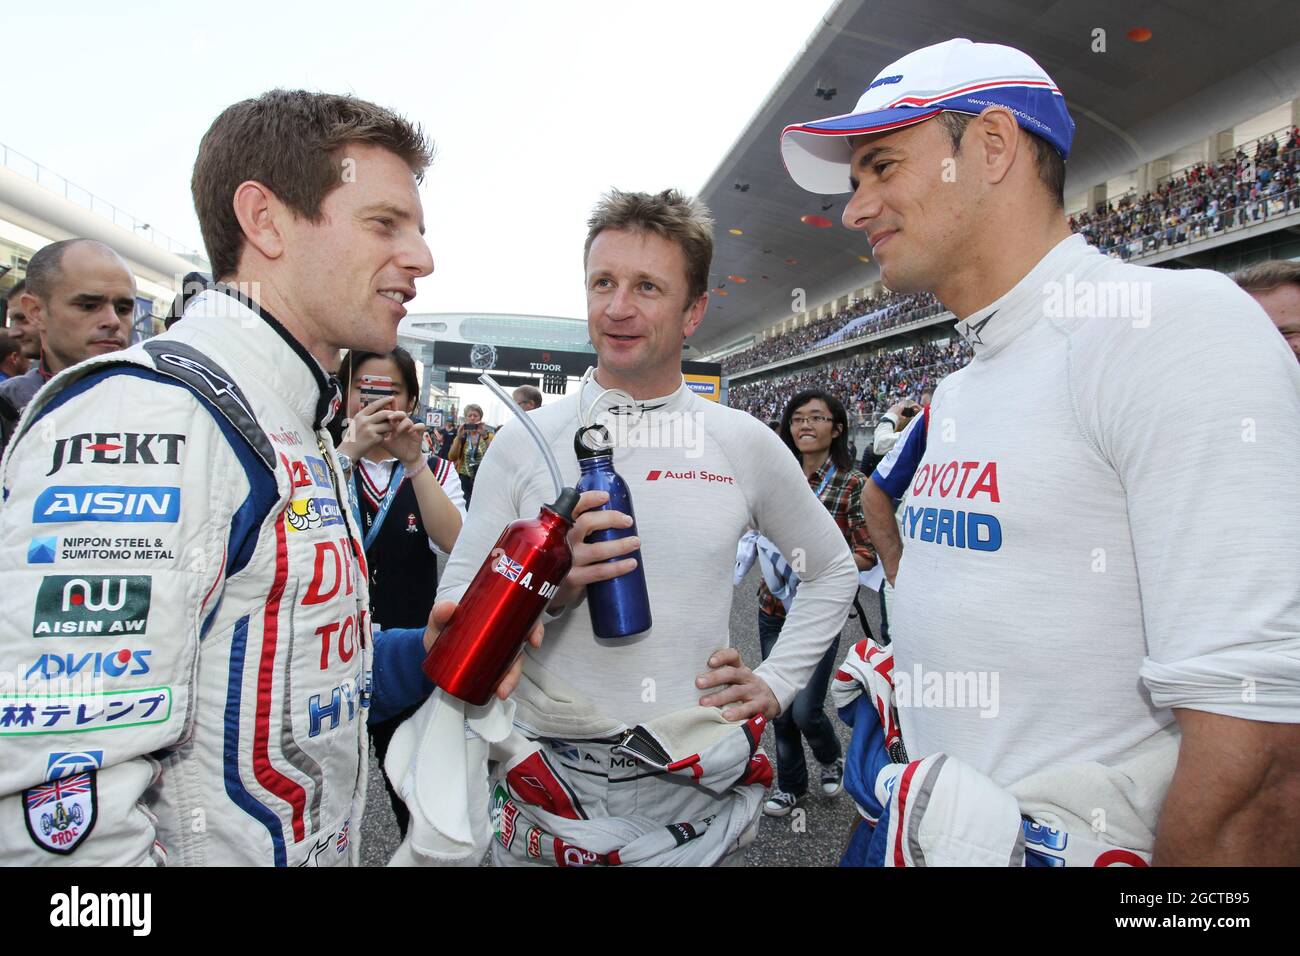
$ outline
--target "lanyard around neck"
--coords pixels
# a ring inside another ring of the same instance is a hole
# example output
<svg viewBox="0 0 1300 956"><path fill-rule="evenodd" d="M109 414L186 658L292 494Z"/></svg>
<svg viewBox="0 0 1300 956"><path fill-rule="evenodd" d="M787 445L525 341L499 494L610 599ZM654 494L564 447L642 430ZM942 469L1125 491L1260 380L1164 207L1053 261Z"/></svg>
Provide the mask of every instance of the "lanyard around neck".
<svg viewBox="0 0 1300 956"><path fill-rule="evenodd" d="M374 541L399 490L404 477L404 465L399 461L395 463L385 495L375 515L372 523L365 535L363 546L364 550L368 553ZM362 467L359 462L356 467Z"/></svg>
<svg viewBox="0 0 1300 956"><path fill-rule="evenodd" d="M834 476L836 472L836 466L832 463L815 492L816 495L819 499Z"/></svg>

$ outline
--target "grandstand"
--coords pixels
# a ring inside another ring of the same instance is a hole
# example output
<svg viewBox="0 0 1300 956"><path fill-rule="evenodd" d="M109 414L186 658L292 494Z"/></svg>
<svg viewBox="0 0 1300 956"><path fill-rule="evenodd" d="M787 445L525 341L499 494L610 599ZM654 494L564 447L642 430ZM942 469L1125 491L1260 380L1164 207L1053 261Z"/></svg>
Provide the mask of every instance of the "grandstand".
<svg viewBox="0 0 1300 956"><path fill-rule="evenodd" d="M101 241L123 256L137 283L136 332L143 338L162 331L164 318L186 273L193 271L210 273L211 266L200 251L182 244L151 225L73 183L6 144L0 143L0 297L25 277L29 257L48 243L81 236Z"/></svg>
<svg viewBox="0 0 1300 956"><path fill-rule="evenodd" d="M1260 259L1300 257L1300 54L1293 17L1275 21L1291 25L1266 38L1249 26L1260 17L1228 17L1209 3L1178 15L1152 12L1143 23L1162 45L1131 42L1118 24L1134 25L1127 5L1112 1L1092 6L1086 27L1056 10L1033 14L1022 8L961 12L937 1L914 3L845 0L833 7L709 179L702 193L719 225L709 317L692 341L704 356L723 362L731 404L769 421L799 387L826 387L845 401L859 446L883 411L902 396L915 396L969 360L969 350L953 330L955 317L929 294L894 294L882 287L864 236L841 229L839 220L847 197L810 195L789 181L776 148L781 128L790 123L851 109L865 82L902 52L955 36L1014 45L1034 56L1063 88L1078 129L1065 183L1069 226L1108 255L1147 265L1231 270ZM1109 49L1101 55L1077 39L1097 24L1112 24ZM1158 77L1159 83L1137 82L1136 77Z"/></svg>

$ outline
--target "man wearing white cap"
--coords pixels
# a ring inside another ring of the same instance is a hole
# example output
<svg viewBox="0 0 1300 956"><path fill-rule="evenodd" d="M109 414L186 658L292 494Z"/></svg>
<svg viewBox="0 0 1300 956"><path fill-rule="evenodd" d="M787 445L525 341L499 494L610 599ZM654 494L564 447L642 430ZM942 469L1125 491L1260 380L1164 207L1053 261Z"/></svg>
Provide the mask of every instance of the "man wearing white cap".
<svg viewBox="0 0 1300 956"><path fill-rule="evenodd" d="M1300 452L1300 370L1258 306L1226 277L1210 271L1145 269L1106 258L1068 230L1063 212L1064 171L1075 130L1060 90L1030 56L1008 47L955 39L911 53L880 71L850 114L791 126L782 133L782 155L795 182L815 193L852 193L842 217L846 228L866 233L886 286L897 292L932 291L955 315L975 357L938 387L927 424L914 424L868 485L872 537L891 580L897 573L894 673L930 687L930 676L985 675L999 692L993 707L916 692L899 702L904 743L912 760L944 751L1004 786L1068 764L1116 766L1166 737L1177 764L1142 782L1151 808L1141 822L1150 841L1128 847L1159 864L1300 863L1300 578L1300 499L1287 493ZM1230 396L1205 403L1203 382L1210 371L1235 383ZM899 536L889 501L911 486Z"/></svg>

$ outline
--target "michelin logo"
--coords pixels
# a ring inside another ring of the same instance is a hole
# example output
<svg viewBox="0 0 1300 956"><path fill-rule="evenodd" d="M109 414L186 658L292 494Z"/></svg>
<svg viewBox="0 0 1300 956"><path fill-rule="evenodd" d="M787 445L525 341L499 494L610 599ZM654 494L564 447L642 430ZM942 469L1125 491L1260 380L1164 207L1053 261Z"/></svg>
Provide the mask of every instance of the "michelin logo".
<svg viewBox="0 0 1300 956"><path fill-rule="evenodd" d="M342 524L343 520L338 503L331 498L323 498L305 499L292 501L284 513L290 530L301 531Z"/></svg>

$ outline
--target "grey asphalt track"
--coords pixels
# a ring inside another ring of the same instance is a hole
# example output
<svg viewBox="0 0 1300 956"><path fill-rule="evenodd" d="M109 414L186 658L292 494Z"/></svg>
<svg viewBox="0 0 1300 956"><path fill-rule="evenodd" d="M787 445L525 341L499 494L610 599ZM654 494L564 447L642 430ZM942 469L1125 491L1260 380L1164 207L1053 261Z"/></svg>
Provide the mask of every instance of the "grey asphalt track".
<svg viewBox="0 0 1300 956"><path fill-rule="evenodd" d="M757 839L747 850L745 866L836 866L857 813L850 798L843 791L836 798L824 798L816 784L817 764L810 750L804 747L813 787L792 815L782 818L763 817ZM398 843L398 831L378 767L372 755L367 806L361 829L363 865L382 866L391 857ZM734 589L730 623L731 640L752 668L761 660L757 635L757 599L755 594L759 579L757 567L740 586ZM879 618L875 592L860 588L859 601L866 610L873 634L879 634ZM842 631L838 655L842 660L852 643L862 638L860 623L851 617ZM843 744L847 746L850 730L838 720L828 699L827 710ZM763 743L768 756L775 762L775 746L769 729Z"/></svg>

